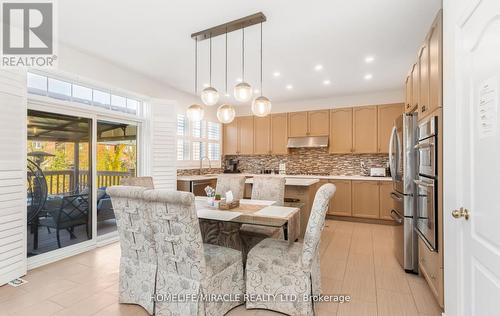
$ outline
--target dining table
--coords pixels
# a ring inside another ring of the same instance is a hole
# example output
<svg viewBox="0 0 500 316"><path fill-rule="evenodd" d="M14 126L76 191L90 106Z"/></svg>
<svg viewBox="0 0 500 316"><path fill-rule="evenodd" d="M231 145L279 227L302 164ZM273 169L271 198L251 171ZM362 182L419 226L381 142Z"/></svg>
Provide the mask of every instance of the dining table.
<svg viewBox="0 0 500 316"><path fill-rule="evenodd" d="M292 243L299 239L300 235L300 213L303 203L286 203L282 206L277 206L275 201L244 199L239 200L239 206L228 210L220 210L209 197L196 196L195 202L198 219L207 225L201 225L204 242L217 244L228 247L239 249L239 237L238 232L240 225L254 225L266 227L273 227L283 229L284 239ZM221 238L221 236L226 236L226 238Z"/></svg>

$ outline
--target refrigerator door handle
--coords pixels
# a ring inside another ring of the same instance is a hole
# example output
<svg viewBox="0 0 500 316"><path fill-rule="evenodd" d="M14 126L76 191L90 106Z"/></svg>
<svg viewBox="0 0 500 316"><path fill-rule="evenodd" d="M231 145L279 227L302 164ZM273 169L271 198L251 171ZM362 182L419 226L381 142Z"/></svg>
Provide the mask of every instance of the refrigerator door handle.
<svg viewBox="0 0 500 316"><path fill-rule="evenodd" d="M392 208L390 215L394 220L396 223L401 224L403 223L403 218L398 212L393 209Z"/></svg>
<svg viewBox="0 0 500 316"><path fill-rule="evenodd" d="M404 199L393 192L390 193L391 198L399 202L402 202L403 200Z"/></svg>
<svg viewBox="0 0 500 316"><path fill-rule="evenodd" d="M395 139L394 137L397 132L397 130L395 126L394 126L392 130L390 138L388 151L389 159L389 167L393 181L395 181L395 172L394 159L393 154L394 156L393 147L393 146Z"/></svg>

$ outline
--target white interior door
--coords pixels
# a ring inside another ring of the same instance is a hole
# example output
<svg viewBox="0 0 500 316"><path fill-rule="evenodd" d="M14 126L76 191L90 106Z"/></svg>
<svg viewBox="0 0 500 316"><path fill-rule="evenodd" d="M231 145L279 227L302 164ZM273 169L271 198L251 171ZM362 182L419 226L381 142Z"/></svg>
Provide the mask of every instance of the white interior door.
<svg viewBox="0 0 500 316"><path fill-rule="evenodd" d="M497 315L500 310L500 205L498 201L500 194L500 129L498 125L500 121L498 108L500 99L500 0L454 0L445 2L445 41L445 105L444 164L445 206L444 210L445 240L445 315ZM451 211L465 208L470 216L467 220L464 212L455 212L456 219Z"/></svg>

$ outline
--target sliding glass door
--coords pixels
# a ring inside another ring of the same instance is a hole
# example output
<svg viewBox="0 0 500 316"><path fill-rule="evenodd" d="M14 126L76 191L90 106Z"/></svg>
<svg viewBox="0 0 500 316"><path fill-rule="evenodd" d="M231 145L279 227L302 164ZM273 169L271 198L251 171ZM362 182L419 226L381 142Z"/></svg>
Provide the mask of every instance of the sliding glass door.
<svg viewBox="0 0 500 316"><path fill-rule="evenodd" d="M97 202L97 235L99 236L116 231L116 223L110 198L106 193L106 188L115 185L119 185L121 180L126 177L135 177L137 173L137 125L133 124L121 123L99 120L97 123L97 139L96 160L97 180L96 178L97 194L96 198Z"/></svg>
<svg viewBox="0 0 500 316"><path fill-rule="evenodd" d="M92 173L90 172L92 164L92 120L87 118L29 110L27 125L28 138L27 143L27 163L28 167L27 180L27 248L28 256L33 256L83 242L92 239Z"/></svg>

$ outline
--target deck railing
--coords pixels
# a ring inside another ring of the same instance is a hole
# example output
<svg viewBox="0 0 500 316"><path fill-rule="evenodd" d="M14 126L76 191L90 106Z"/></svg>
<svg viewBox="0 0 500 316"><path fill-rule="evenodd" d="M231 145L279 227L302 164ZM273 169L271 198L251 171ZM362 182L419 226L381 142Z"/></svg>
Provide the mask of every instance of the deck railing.
<svg viewBox="0 0 500 316"><path fill-rule="evenodd" d="M59 170L55 171L44 171L48 188L48 193L54 195L72 192L81 191L88 187L88 170L81 170L77 172L73 170ZM97 171L97 187L106 187L120 184L121 179L130 176L135 173L133 171L127 172L103 171ZM78 181L75 181L76 177L78 177Z"/></svg>

